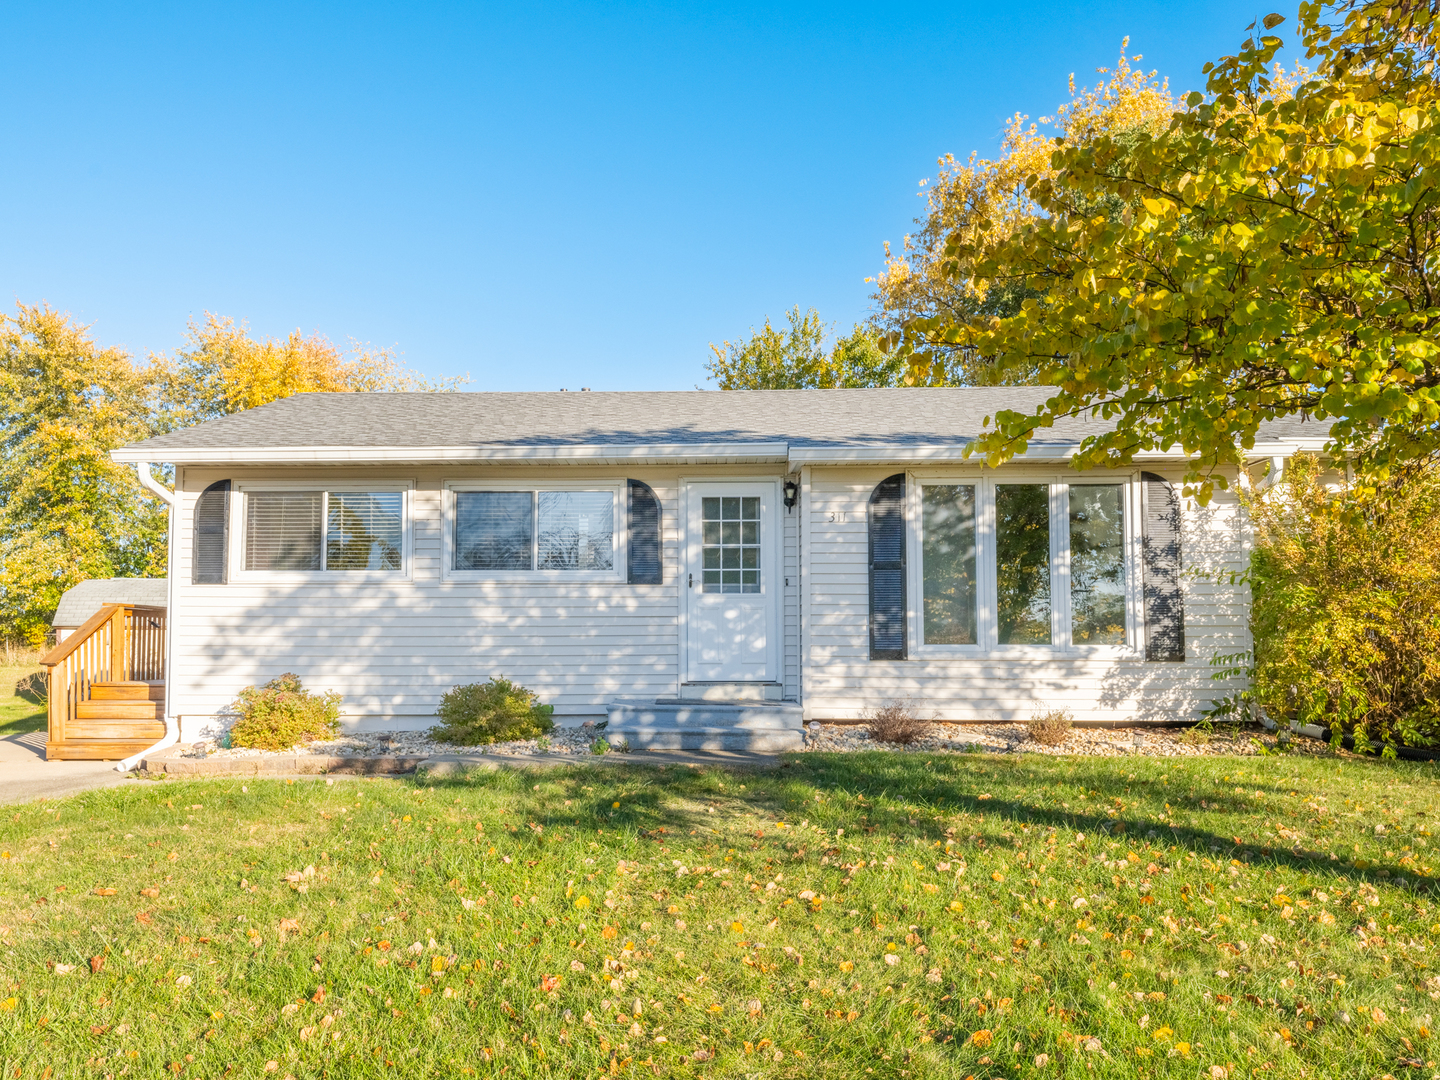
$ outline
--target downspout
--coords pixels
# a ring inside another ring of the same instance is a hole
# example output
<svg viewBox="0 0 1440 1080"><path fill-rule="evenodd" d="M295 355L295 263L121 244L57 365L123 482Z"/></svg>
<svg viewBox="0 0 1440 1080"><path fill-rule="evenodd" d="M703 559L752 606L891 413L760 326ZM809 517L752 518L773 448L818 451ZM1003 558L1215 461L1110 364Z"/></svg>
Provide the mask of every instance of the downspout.
<svg viewBox="0 0 1440 1080"><path fill-rule="evenodd" d="M178 718L172 715L172 697L170 691L173 651L175 583L175 548L177 527L176 514L176 494L157 482L150 471L150 462L135 462L138 478L142 486L162 500L168 506L167 555L167 607L165 653L165 717L166 733L158 742L141 752L122 759L115 767L115 771L124 774L132 770L145 757L178 742L180 733Z"/></svg>

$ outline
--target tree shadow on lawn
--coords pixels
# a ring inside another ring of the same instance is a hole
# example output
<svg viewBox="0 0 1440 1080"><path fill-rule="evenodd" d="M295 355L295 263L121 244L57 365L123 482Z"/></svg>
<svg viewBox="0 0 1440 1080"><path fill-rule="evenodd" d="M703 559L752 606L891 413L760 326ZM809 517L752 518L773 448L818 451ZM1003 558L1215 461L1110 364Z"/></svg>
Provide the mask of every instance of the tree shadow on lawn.
<svg viewBox="0 0 1440 1080"><path fill-rule="evenodd" d="M545 772L483 773L423 781L426 786L459 792L480 786L506 788L524 803L527 824L543 828L593 828L662 845L667 841L735 842L737 834L749 836L752 848L793 840L780 821L792 826L804 820L831 833L830 844L908 841L951 842L961 849L1014 843L1016 828L1064 829L1094 840L1174 845L1218 858L1256 860L1369 884L1396 885L1395 876L1415 874L1397 864L1347 865L1328 853L1240 835L1274 827L1277 815L1293 814L1297 829L1303 804L1253 806L1234 795L1233 786L1204 792L1185 790L1190 782L1213 784L1216 777L1175 771L1176 759L1101 759L871 752L793 757L771 771L738 773L715 767L648 766L561 768ZM1392 778L1432 783L1440 772L1434 765L1348 759L1346 769L1382 769L1402 775ZM1055 805L1057 785L1083 786L1089 802L1106 804L1117 812ZM1242 786L1279 801L1295 786L1250 776ZM1177 762L1184 768L1213 761L1215 770L1253 768L1259 761L1186 757ZM1208 818L1196 823L1161 819L1178 813ZM1416 889L1437 892L1434 882L1411 878Z"/></svg>
<svg viewBox="0 0 1440 1080"><path fill-rule="evenodd" d="M905 755L911 761L900 762L895 754L878 753L815 756L807 759L812 784L827 791L866 797L863 830L917 834L927 839L976 840L984 844L1012 841L1011 827L1068 829L1099 840L1152 840L1228 859L1265 860L1290 868L1394 886L1394 874L1415 873L1397 865L1347 866L1326 852L1241 838L1281 812L1273 803L1260 810L1233 795L1234 781L1222 791L1188 792L1181 785L1192 777L1172 771L1177 759L1056 758L1038 755L995 756ZM1440 771L1428 764L1347 759L1346 769L1382 769L1417 781L1433 783ZM1056 784L1082 782L1091 802L1102 801L1117 809L1115 815L1052 805ZM1233 771L1257 765L1251 759L1179 758L1184 767L1209 762L1215 770ZM1295 785L1249 779L1244 788L1287 799ZM978 815L967 836L935 819L935 815ZM1226 822L1189 823L1159 820L1167 812L1205 815ZM1436 893L1436 882L1416 879L1415 888ZM915 816L906 807L919 807L932 812L930 818ZM1089 762L1113 762L1114 768L1086 767ZM1293 814L1303 803L1283 809Z"/></svg>

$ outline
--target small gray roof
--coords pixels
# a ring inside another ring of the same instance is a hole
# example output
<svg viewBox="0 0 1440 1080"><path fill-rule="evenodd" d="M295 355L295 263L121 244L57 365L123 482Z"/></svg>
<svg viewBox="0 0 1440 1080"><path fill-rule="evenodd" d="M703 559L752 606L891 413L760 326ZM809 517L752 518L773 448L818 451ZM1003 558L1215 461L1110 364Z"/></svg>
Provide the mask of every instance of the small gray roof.
<svg viewBox="0 0 1440 1080"><path fill-rule="evenodd" d="M305 393L125 447L116 457L134 461L143 450L151 460L184 461L187 451L272 450L291 447L362 448L536 447L779 443L794 447L960 446L983 431L985 419L1001 409L1035 409L1055 392L1044 386L817 390L577 392ZM1072 445L1111 426L1089 416L1064 419L1038 434L1042 443ZM1265 423L1260 438L1267 440L1324 439L1328 425L1296 418Z"/></svg>
<svg viewBox="0 0 1440 1080"><path fill-rule="evenodd" d="M52 621L52 626L68 628L78 627L106 604L119 603L166 607L168 600L168 579L112 578L81 581L62 595Z"/></svg>

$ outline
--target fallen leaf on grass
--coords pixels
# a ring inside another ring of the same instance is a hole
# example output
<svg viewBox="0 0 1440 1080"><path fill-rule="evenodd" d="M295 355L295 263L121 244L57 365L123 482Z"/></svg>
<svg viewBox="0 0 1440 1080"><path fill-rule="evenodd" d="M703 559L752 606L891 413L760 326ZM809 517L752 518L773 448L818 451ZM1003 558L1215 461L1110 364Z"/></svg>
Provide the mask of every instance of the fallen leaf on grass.
<svg viewBox="0 0 1440 1080"><path fill-rule="evenodd" d="M102 896L112 896L116 894L117 890L111 887L97 887L93 890L95 895Z"/></svg>
<svg viewBox="0 0 1440 1080"><path fill-rule="evenodd" d="M148 887L140 890L139 895L151 898L158 898L159 894L159 889L155 887Z"/></svg>
<svg viewBox="0 0 1440 1080"><path fill-rule="evenodd" d="M106 958L98 955L90 958L89 962L92 974L97 974L101 972L105 966Z"/></svg>

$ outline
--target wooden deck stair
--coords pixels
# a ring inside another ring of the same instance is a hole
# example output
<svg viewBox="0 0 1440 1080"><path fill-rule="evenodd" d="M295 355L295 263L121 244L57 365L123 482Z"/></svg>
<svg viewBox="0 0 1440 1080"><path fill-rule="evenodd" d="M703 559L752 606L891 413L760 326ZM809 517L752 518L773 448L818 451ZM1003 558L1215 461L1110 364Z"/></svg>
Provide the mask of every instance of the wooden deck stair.
<svg viewBox="0 0 1440 1080"><path fill-rule="evenodd" d="M47 759L117 760L147 749L166 735L164 678L165 608L130 605L107 605L42 659L50 674L49 733L46 746Z"/></svg>

